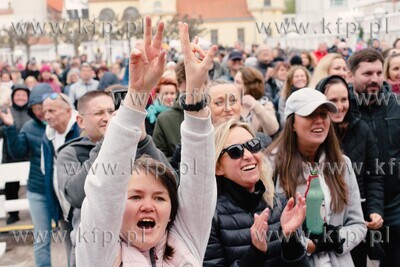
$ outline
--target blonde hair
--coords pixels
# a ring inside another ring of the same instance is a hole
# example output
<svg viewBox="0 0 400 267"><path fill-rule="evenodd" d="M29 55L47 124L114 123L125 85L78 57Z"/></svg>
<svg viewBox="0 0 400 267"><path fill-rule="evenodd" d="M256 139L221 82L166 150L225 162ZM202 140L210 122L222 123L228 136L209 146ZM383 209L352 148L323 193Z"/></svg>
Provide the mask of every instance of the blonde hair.
<svg viewBox="0 0 400 267"><path fill-rule="evenodd" d="M320 60L314 70L313 76L310 83L310 87L316 88L315 87L319 82L321 80L329 76L329 69L335 59L342 59L344 60L342 56L340 54L334 53L329 53Z"/></svg>
<svg viewBox="0 0 400 267"><path fill-rule="evenodd" d="M250 133L254 137L256 137L251 127L248 123L241 122L236 119L231 119L221 124L215 128L215 166L217 166L219 159L220 152L224 149L224 145L231 129L236 127L240 127L244 129ZM263 195L263 199L265 200L268 205L273 206L274 191L274 185L272 179L272 168L267 166L268 162L265 159L262 153L261 158L262 165L261 170L260 179L266 189ZM217 176L217 185L219 179ZM219 178L221 179L229 179L227 178ZM218 190L222 190L219 187Z"/></svg>
<svg viewBox="0 0 400 267"><path fill-rule="evenodd" d="M389 72L390 64L391 60L395 58L400 56L400 54L393 54L389 56L385 59L383 67L383 72L384 80L386 80L390 79Z"/></svg>

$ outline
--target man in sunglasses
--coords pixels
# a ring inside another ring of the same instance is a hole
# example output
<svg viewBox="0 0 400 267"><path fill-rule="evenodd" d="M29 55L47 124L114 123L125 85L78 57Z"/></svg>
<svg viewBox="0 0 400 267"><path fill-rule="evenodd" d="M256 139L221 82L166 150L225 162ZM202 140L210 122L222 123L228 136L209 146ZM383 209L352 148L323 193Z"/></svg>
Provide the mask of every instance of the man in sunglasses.
<svg viewBox="0 0 400 267"><path fill-rule="evenodd" d="M76 121L77 112L73 110L68 97L63 94L54 93L44 96L43 106L44 118L48 125L47 125L42 142L41 167L44 174L45 192L47 201L50 211L51 217L56 224L60 223L61 228L67 231L65 242L68 256L70 253L71 247L70 232L72 227L70 221L69 223L71 210L70 204L66 200L64 194L60 189L56 175L57 173L55 168L57 160L57 149L62 145L80 135L80 129Z"/></svg>

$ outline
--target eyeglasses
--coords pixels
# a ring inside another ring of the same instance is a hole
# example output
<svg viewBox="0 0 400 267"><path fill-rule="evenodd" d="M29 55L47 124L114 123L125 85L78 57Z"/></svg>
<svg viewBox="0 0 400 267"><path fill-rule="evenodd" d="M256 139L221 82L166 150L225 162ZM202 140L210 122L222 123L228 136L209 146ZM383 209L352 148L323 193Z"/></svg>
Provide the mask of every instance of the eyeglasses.
<svg viewBox="0 0 400 267"><path fill-rule="evenodd" d="M43 101L48 98L52 99L50 100L56 100L60 95L60 97L63 101L69 105L70 105L70 102L66 99L64 98L62 94L54 92L50 93L47 93L42 95L42 101Z"/></svg>
<svg viewBox="0 0 400 267"><path fill-rule="evenodd" d="M243 144L235 144L228 147L222 150L219 157L221 157L225 152L228 153L228 154L231 159L238 159L243 157L245 147L250 153L254 154L260 151L262 147L261 148L261 143L259 139L254 138L250 140Z"/></svg>

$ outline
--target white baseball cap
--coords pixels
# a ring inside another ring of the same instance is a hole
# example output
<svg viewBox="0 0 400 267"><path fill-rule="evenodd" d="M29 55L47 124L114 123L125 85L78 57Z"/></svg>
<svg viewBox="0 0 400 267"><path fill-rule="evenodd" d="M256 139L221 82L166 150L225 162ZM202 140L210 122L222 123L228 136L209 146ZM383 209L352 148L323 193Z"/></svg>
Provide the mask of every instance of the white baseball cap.
<svg viewBox="0 0 400 267"><path fill-rule="evenodd" d="M287 99L284 114L286 119L290 115L294 113L300 116L307 116L313 113L316 109L322 105L326 106L330 112L337 113L337 108L335 104L327 100L326 96L324 94L313 88L306 87L306 88L299 89L291 94Z"/></svg>

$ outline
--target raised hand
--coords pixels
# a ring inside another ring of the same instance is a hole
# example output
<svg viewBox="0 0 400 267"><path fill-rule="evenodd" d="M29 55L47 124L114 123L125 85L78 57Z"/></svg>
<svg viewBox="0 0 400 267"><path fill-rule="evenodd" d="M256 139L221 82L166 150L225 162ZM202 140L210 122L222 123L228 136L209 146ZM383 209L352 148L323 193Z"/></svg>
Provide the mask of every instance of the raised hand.
<svg viewBox="0 0 400 267"><path fill-rule="evenodd" d="M213 59L217 51L217 46L215 45L211 46L207 53L204 52L197 43L199 39L196 37L193 43L190 43L188 29L188 24L180 22L178 24L179 28L179 32L183 55L184 55L185 70L186 76L186 104L193 104L201 100L203 96L204 85L207 80L208 76L208 72L211 68L213 64ZM196 54L198 54L201 59L197 58Z"/></svg>
<svg viewBox="0 0 400 267"><path fill-rule="evenodd" d="M257 104L257 100L252 96L249 94L245 95L242 98L243 103L243 107L247 108L248 110L252 110L255 106Z"/></svg>
<svg viewBox="0 0 400 267"><path fill-rule="evenodd" d="M250 228L252 244L259 250L263 252L267 252L267 242L266 238L268 229L269 208L266 208L260 215L256 214L254 214L254 222L251 228Z"/></svg>
<svg viewBox="0 0 400 267"><path fill-rule="evenodd" d="M300 227L303 222L305 218L306 213L306 209L305 198L299 193L297 193L297 202L295 206L293 197L289 199L289 200L281 216L280 220L283 233L287 236L294 232Z"/></svg>
<svg viewBox="0 0 400 267"><path fill-rule="evenodd" d="M14 124L14 121L10 108L7 108L7 113L4 113L1 109L0 112L0 118L3 122L5 125L10 126Z"/></svg>
<svg viewBox="0 0 400 267"><path fill-rule="evenodd" d="M147 98L151 90L156 84L162 75L164 71L166 61L165 57L166 51L161 49L164 27L163 21L159 23L154 38L152 38L151 19L150 17L146 17L145 27L144 42L137 45L131 52L129 66L129 84L128 88L129 92L126 97L127 101L124 101L124 104L132 102L133 106L141 106L144 108L147 103L147 99L141 98L133 98L131 94L147 94Z"/></svg>

